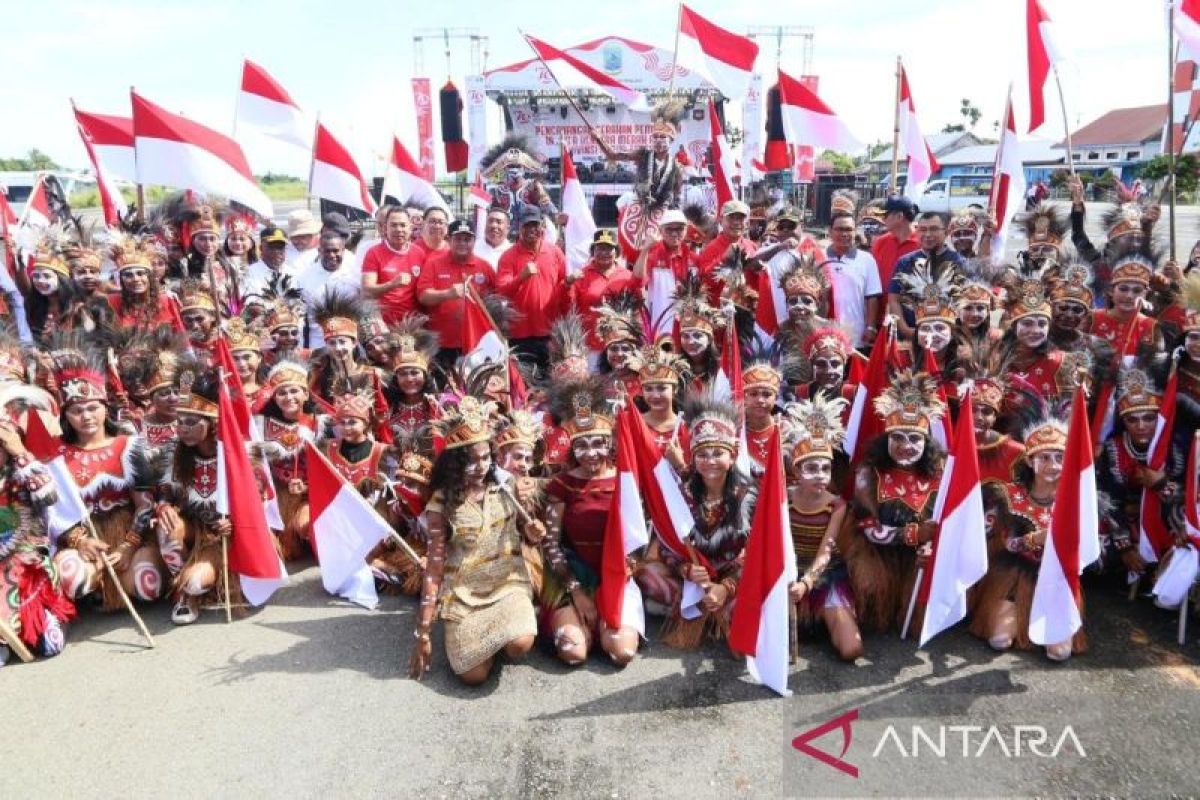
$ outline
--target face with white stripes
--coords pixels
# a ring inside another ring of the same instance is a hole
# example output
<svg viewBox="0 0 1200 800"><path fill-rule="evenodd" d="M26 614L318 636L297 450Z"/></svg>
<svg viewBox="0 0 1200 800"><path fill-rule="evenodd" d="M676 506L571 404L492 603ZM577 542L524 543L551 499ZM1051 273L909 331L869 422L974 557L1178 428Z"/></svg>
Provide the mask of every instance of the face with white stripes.
<svg viewBox="0 0 1200 800"><path fill-rule="evenodd" d="M1193 330L1188 333L1184 341L1184 346L1187 356L1194 361L1200 362L1200 330Z"/></svg>
<svg viewBox="0 0 1200 800"><path fill-rule="evenodd" d="M913 466L923 455L926 445L926 435L915 431L896 430L888 433L888 454L901 467Z"/></svg>
<svg viewBox="0 0 1200 800"><path fill-rule="evenodd" d="M826 458L818 457L810 457L795 465L799 484L802 489L813 491L821 491L827 488L832 478L832 461Z"/></svg>

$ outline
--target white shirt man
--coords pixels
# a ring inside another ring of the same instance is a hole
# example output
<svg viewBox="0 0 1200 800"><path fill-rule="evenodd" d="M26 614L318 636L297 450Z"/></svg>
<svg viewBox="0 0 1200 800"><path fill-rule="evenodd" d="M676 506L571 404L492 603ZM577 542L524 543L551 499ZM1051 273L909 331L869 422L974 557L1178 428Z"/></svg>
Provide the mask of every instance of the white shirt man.
<svg viewBox="0 0 1200 800"><path fill-rule="evenodd" d="M260 238L260 259L247 267L242 283L243 298L253 295L259 295L281 276L292 276L293 280L296 271L293 265L286 260L288 240L283 230L276 227L268 227L262 231Z"/></svg>
<svg viewBox="0 0 1200 800"><path fill-rule="evenodd" d="M831 222L831 244L825 252L825 269L831 281L836 320L848 329L852 341L857 348L868 345L873 341L875 332L874 326L882 293L877 264L871 253L854 248L855 221L851 215L838 214Z"/></svg>
<svg viewBox="0 0 1200 800"><path fill-rule="evenodd" d="M488 211L484 219L483 236L477 237L474 249L474 254L488 263L495 274L500 256L512 246L507 237L510 225L509 215L506 211L496 208Z"/></svg>
<svg viewBox="0 0 1200 800"><path fill-rule="evenodd" d="M312 305L324 293L331 290L344 294L356 296L361 293L361 278L354 255L345 250L345 240L335 233L327 233L322 236L317 260L296 274L294 284L302 293L309 310L308 319L309 347L315 349L324 346L323 336L311 311Z"/></svg>

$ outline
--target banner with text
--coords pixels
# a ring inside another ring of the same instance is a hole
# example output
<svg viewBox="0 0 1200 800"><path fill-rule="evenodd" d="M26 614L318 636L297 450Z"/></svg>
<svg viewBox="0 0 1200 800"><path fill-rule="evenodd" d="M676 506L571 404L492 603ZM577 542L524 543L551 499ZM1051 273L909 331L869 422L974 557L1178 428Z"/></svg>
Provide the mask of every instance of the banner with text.
<svg viewBox="0 0 1200 800"><path fill-rule="evenodd" d="M538 105L536 112L526 105L509 106L514 133L525 135L543 159L557 156L560 142L565 142L577 164L602 160L603 155L576 111L566 104ZM582 113L613 150L626 152L650 146L652 125L648 113L631 111L621 106L594 106ZM682 132L675 145L685 149L692 164L698 166L705 163L709 141L709 133L706 110L698 107L686 112L680 124Z"/></svg>
<svg viewBox="0 0 1200 800"><path fill-rule="evenodd" d="M412 85L418 137L418 161L421 171L421 177L428 181L433 181L435 177L435 164L433 128L433 119L430 78L412 78Z"/></svg>

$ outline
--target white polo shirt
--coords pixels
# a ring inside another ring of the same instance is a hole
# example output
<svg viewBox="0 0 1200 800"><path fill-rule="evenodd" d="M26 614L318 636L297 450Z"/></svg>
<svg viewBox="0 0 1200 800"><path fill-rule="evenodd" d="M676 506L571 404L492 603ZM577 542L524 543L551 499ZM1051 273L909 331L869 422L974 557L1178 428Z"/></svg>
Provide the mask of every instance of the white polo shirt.
<svg viewBox="0 0 1200 800"><path fill-rule="evenodd" d="M847 328L856 347L864 345L863 336L866 326L866 297L882 295L877 263L869 252L853 248L843 256L838 257L830 247L824 252L827 260L826 270L832 282L836 320Z"/></svg>

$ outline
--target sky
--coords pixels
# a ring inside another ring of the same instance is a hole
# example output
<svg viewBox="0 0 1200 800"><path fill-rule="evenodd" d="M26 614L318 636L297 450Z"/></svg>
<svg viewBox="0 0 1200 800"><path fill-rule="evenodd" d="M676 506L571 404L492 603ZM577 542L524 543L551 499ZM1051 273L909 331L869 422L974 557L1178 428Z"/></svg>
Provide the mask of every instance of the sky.
<svg viewBox="0 0 1200 800"><path fill-rule="evenodd" d="M494 68L530 57L519 29L562 48L607 35L618 35L670 49L675 31L678 4L667 0L609 0L595 4L522 0L356 3L315 0L206 0L202 3L173 0L6 0L6 37L0 52L0 157L20 156L36 146L66 167L86 167L87 159L72 121L70 99L89 111L128 115L130 86L152 101L230 134L242 60L247 56L267 69L306 111L317 113L352 140L357 152L382 152L394 129L410 148L416 143L409 78L414 75L414 33L422 29L472 26L488 38L487 67ZM967 97L984 112L975 132L991 136L1011 81L1019 127L1029 118L1025 70L1024 0L843 0L837 2L741 0L737 3L694 0L689 7L734 32L765 25L809 26L815 31L811 71L820 77L820 94L862 141L891 141L896 56L903 57L921 125L926 135L959 118L960 101ZM1059 46L1071 59L1061 75L1072 129L1114 108L1167 102L1167 34L1162 0L1041 0L1056 25ZM253 171L307 175L305 153L258 141L243 142ZM423 46L424 73L436 87L448 76L444 47L437 41ZM1037 135L1058 140L1064 130L1054 88L1046 99L1049 121ZM470 67L467 43L452 43L450 74L460 86ZM800 74L799 45L785 42L779 66L791 74ZM772 76L777 66L774 42L762 46L756 70ZM499 110L489 102L489 123L499 137Z"/></svg>

